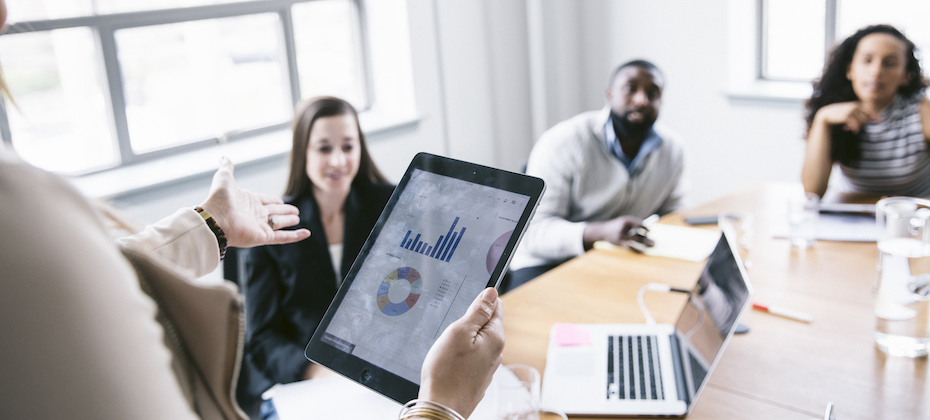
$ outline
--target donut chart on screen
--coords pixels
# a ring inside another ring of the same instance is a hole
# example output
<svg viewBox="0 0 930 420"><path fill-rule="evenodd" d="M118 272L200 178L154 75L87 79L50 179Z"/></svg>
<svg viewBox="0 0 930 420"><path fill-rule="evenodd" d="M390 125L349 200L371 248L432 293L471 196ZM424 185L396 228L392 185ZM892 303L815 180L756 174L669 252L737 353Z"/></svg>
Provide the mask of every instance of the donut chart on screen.
<svg viewBox="0 0 930 420"><path fill-rule="evenodd" d="M418 271L411 267L402 267L389 273L383 280L378 289L376 300L380 311L386 315L391 316L398 316L404 314L414 306L420 297L422 289L422 279ZM392 302L390 298L389 293L392 287L404 287L409 285L410 291L406 298L398 302Z"/></svg>
<svg viewBox="0 0 930 420"><path fill-rule="evenodd" d="M512 236L513 230L506 232L496 239L490 247L487 254L486 263L486 267L489 274L492 274L494 269L497 265L510 238Z"/></svg>

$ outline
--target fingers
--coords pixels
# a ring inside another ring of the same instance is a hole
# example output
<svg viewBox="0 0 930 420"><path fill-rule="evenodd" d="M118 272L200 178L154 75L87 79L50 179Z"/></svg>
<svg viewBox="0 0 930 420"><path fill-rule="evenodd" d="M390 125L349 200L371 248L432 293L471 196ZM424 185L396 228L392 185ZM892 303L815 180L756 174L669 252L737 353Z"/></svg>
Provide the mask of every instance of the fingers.
<svg viewBox="0 0 930 420"><path fill-rule="evenodd" d="M261 202L262 204L267 205L283 204L283 200L281 198L262 194L256 193L255 194ZM291 206L289 207L294 207L294 213L298 213L296 207Z"/></svg>
<svg viewBox="0 0 930 420"><path fill-rule="evenodd" d="M296 230L274 231L270 240L266 244L283 244L297 242L305 239L310 236L310 231L306 229L300 229Z"/></svg>
<svg viewBox="0 0 930 420"><path fill-rule="evenodd" d="M489 321L484 324L483 330L488 330L500 336L501 343L501 347L503 347L503 302L497 297L495 297L495 309ZM497 296L496 292L494 296Z"/></svg>
<svg viewBox="0 0 930 420"><path fill-rule="evenodd" d="M627 230L620 238L622 240L634 240L640 242L644 241L641 239L645 239L650 229L641 226L639 227Z"/></svg>
<svg viewBox="0 0 930 420"><path fill-rule="evenodd" d="M655 241L645 236L645 234L637 234L628 240L624 242L624 246L625 246L635 252L640 253L645 252L646 248L651 247L655 245Z"/></svg>
<svg viewBox="0 0 930 420"><path fill-rule="evenodd" d="M502 354L505 344L503 320L503 302L498 298L496 298L496 305L492 316L488 322L484 324L479 331L479 335L483 336L491 353L495 356L491 363L499 364L502 358Z"/></svg>
<svg viewBox="0 0 930 420"><path fill-rule="evenodd" d="M858 106L851 110L843 126L848 130L857 134L866 123L880 120L880 116L876 113L870 110L866 110L860 106Z"/></svg>
<svg viewBox="0 0 930 420"><path fill-rule="evenodd" d="M649 230L643 226L642 219L631 216L622 216L616 220L621 222L619 233L619 241L623 241L631 239L639 235L644 235Z"/></svg>
<svg viewBox="0 0 930 420"><path fill-rule="evenodd" d="M283 204L274 204L265 206L268 211L268 216L269 224L272 230L277 230L296 225L300 223L299 210L295 206Z"/></svg>
<svg viewBox="0 0 930 420"><path fill-rule="evenodd" d="M219 167L214 176L214 181L225 178L232 178L234 171L234 166L231 161L231 160L224 156L220 158Z"/></svg>
<svg viewBox="0 0 930 420"><path fill-rule="evenodd" d="M880 122L881 121L881 117L879 113L878 113L873 110L868 110L861 108L860 109L866 121Z"/></svg>
<svg viewBox="0 0 930 420"><path fill-rule="evenodd" d="M270 215L268 219L273 220L274 224L271 226L272 230L277 230L288 227L296 225L300 222L299 215Z"/></svg>
<svg viewBox="0 0 930 420"><path fill-rule="evenodd" d="M844 125L845 129L854 133L858 133L862 124L866 121L860 121L858 118L851 115L846 121Z"/></svg>
<svg viewBox="0 0 930 420"><path fill-rule="evenodd" d="M646 247L647 246L640 242L629 240L624 243L624 246L636 253L644 253Z"/></svg>
<svg viewBox="0 0 930 420"><path fill-rule="evenodd" d="M220 159L220 170L226 170L233 174L234 171L234 166L232 162L229 158L225 156L221 156Z"/></svg>
<svg viewBox="0 0 930 420"><path fill-rule="evenodd" d="M299 215L299 209L295 206L288 204L264 204L265 208L268 212L269 215Z"/></svg>
<svg viewBox="0 0 930 420"><path fill-rule="evenodd" d="M462 319L469 324L481 328L493 319L498 303L498 293L496 289L492 288L487 288L473 301L466 314Z"/></svg>
<svg viewBox="0 0 930 420"><path fill-rule="evenodd" d="M637 218L631 217L624 217L622 226L622 230L628 232L635 232L640 229L644 229L644 227L641 220Z"/></svg>
<svg viewBox="0 0 930 420"><path fill-rule="evenodd" d="M497 355L496 360L499 361L504 345L503 310L503 303L499 298L497 290L493 288L486 288L475 300L461 320L475 334L472 338L476 344L487 346L487 350Z"/></svg>

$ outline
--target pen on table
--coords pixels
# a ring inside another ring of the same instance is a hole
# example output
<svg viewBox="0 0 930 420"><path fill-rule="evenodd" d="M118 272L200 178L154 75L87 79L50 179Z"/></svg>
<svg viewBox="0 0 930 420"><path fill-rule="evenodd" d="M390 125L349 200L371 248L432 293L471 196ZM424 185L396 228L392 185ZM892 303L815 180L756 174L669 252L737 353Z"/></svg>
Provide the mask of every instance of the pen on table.
<svg viewBox="0 0 930 420"><path fill-rule="evenodd" d="M660 216L657 214L652 214L652 215L648 217L642 221L642 227L647 228L659 220Z"/></svg>
<svg viewBox="0 0 930 420"><path fill-rule="evenodd" d="M659 220L660 216L657 214L653 214L646 218L640 223L640 227L632 228L628 231L628 235L631 236L637 235L646 236L648 232L649 227L657 221Z"/></svg>
<svg viewBox="0 0 930 420"><path fill-rule="evenodd" d="M652 215L643 220L640 227L631 229L628 233L629 236L633 236L638 235L646 237L649 231L649 227L661 218L658 214L652 214ZM647 245L636 241L630 241L628 244L629 247L639 252L645 252Z"/></svg>
<svg viewBox="0 0 930 420"><path fill-rule="evenodd" d="M767 306L756 303L752 303L752 307L755 309L764 311L772 314L803 322L810 323L814 321L812 316L798 311L776 306Z"/></svg>

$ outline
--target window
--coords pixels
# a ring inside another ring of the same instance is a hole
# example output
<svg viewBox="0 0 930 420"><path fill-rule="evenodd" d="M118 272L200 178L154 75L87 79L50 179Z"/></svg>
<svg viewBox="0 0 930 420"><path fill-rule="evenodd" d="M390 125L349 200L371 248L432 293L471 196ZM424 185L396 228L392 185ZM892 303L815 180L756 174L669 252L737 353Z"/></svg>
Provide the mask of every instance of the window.
<svg viewBox="0 0 930 420"><path fill-rule="evenodd" d="M904 33L925 55L918 57L924 70L930 63L926 51L930 51L930 28L925 24L926 16L930 16L930 3L923 0L890 0L879 2L863 0L759 0L752 2L741 0L729 0L729 42L730 78L729 89L731 96L740 96L797 99L809 97L811 92L810 81L820 76L825 59L835 45L865 26L876 24L891 24Z"/></svg>
<svg viewBox="0 0 930 420"><path fill-rule="evenodd" d="M0 114L0 134L24 159L41 168L65 174L78 174L142 162L220 143L233 142L288 127L295 104L302 99L323 94L344 97L361 111L370 108L369 73L361 0L8 0L10 27L0 38L0 63L16 104L4 102Z"/></svg>
<svg viewBox="0 0 930 420"><path fill-rule="evenodd" d="M847 38L863 27L875 24L890 24L900 30L922 50L930 51L930 29L926 24L926 17L930 15L930 3L923 0L889 0L880 2L857 0L764 0L763 17L764 21L762 65L762 78L778 80L810 80L820 76L825 58L835 44ZM923 69L928 64L925 57L921 62Z"/></svg>
<svg viewBox="0 0 930 420"><path fill-rule="evenodd" d="M764 0L762 43L763 53L759 55L761 62L759 67L761 71L760 78L772 80L785 80L808 81L817 75L822 66L825 46L825 0Z"/></svg>

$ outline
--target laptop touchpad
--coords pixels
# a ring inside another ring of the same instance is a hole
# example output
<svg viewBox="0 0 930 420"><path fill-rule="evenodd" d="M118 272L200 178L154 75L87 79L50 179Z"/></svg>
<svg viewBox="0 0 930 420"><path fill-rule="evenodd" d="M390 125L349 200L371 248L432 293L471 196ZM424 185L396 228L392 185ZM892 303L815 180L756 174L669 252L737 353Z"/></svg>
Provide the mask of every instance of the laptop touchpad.
<svg viewBox="0 0 930 420"><path fill-rule="evenodd" d="M595 373L595 363L596 353L592 351L579 349L579 351L564 351L558 355L560 360L555 365L555 373L560 376L589 376Z"/></svg>

